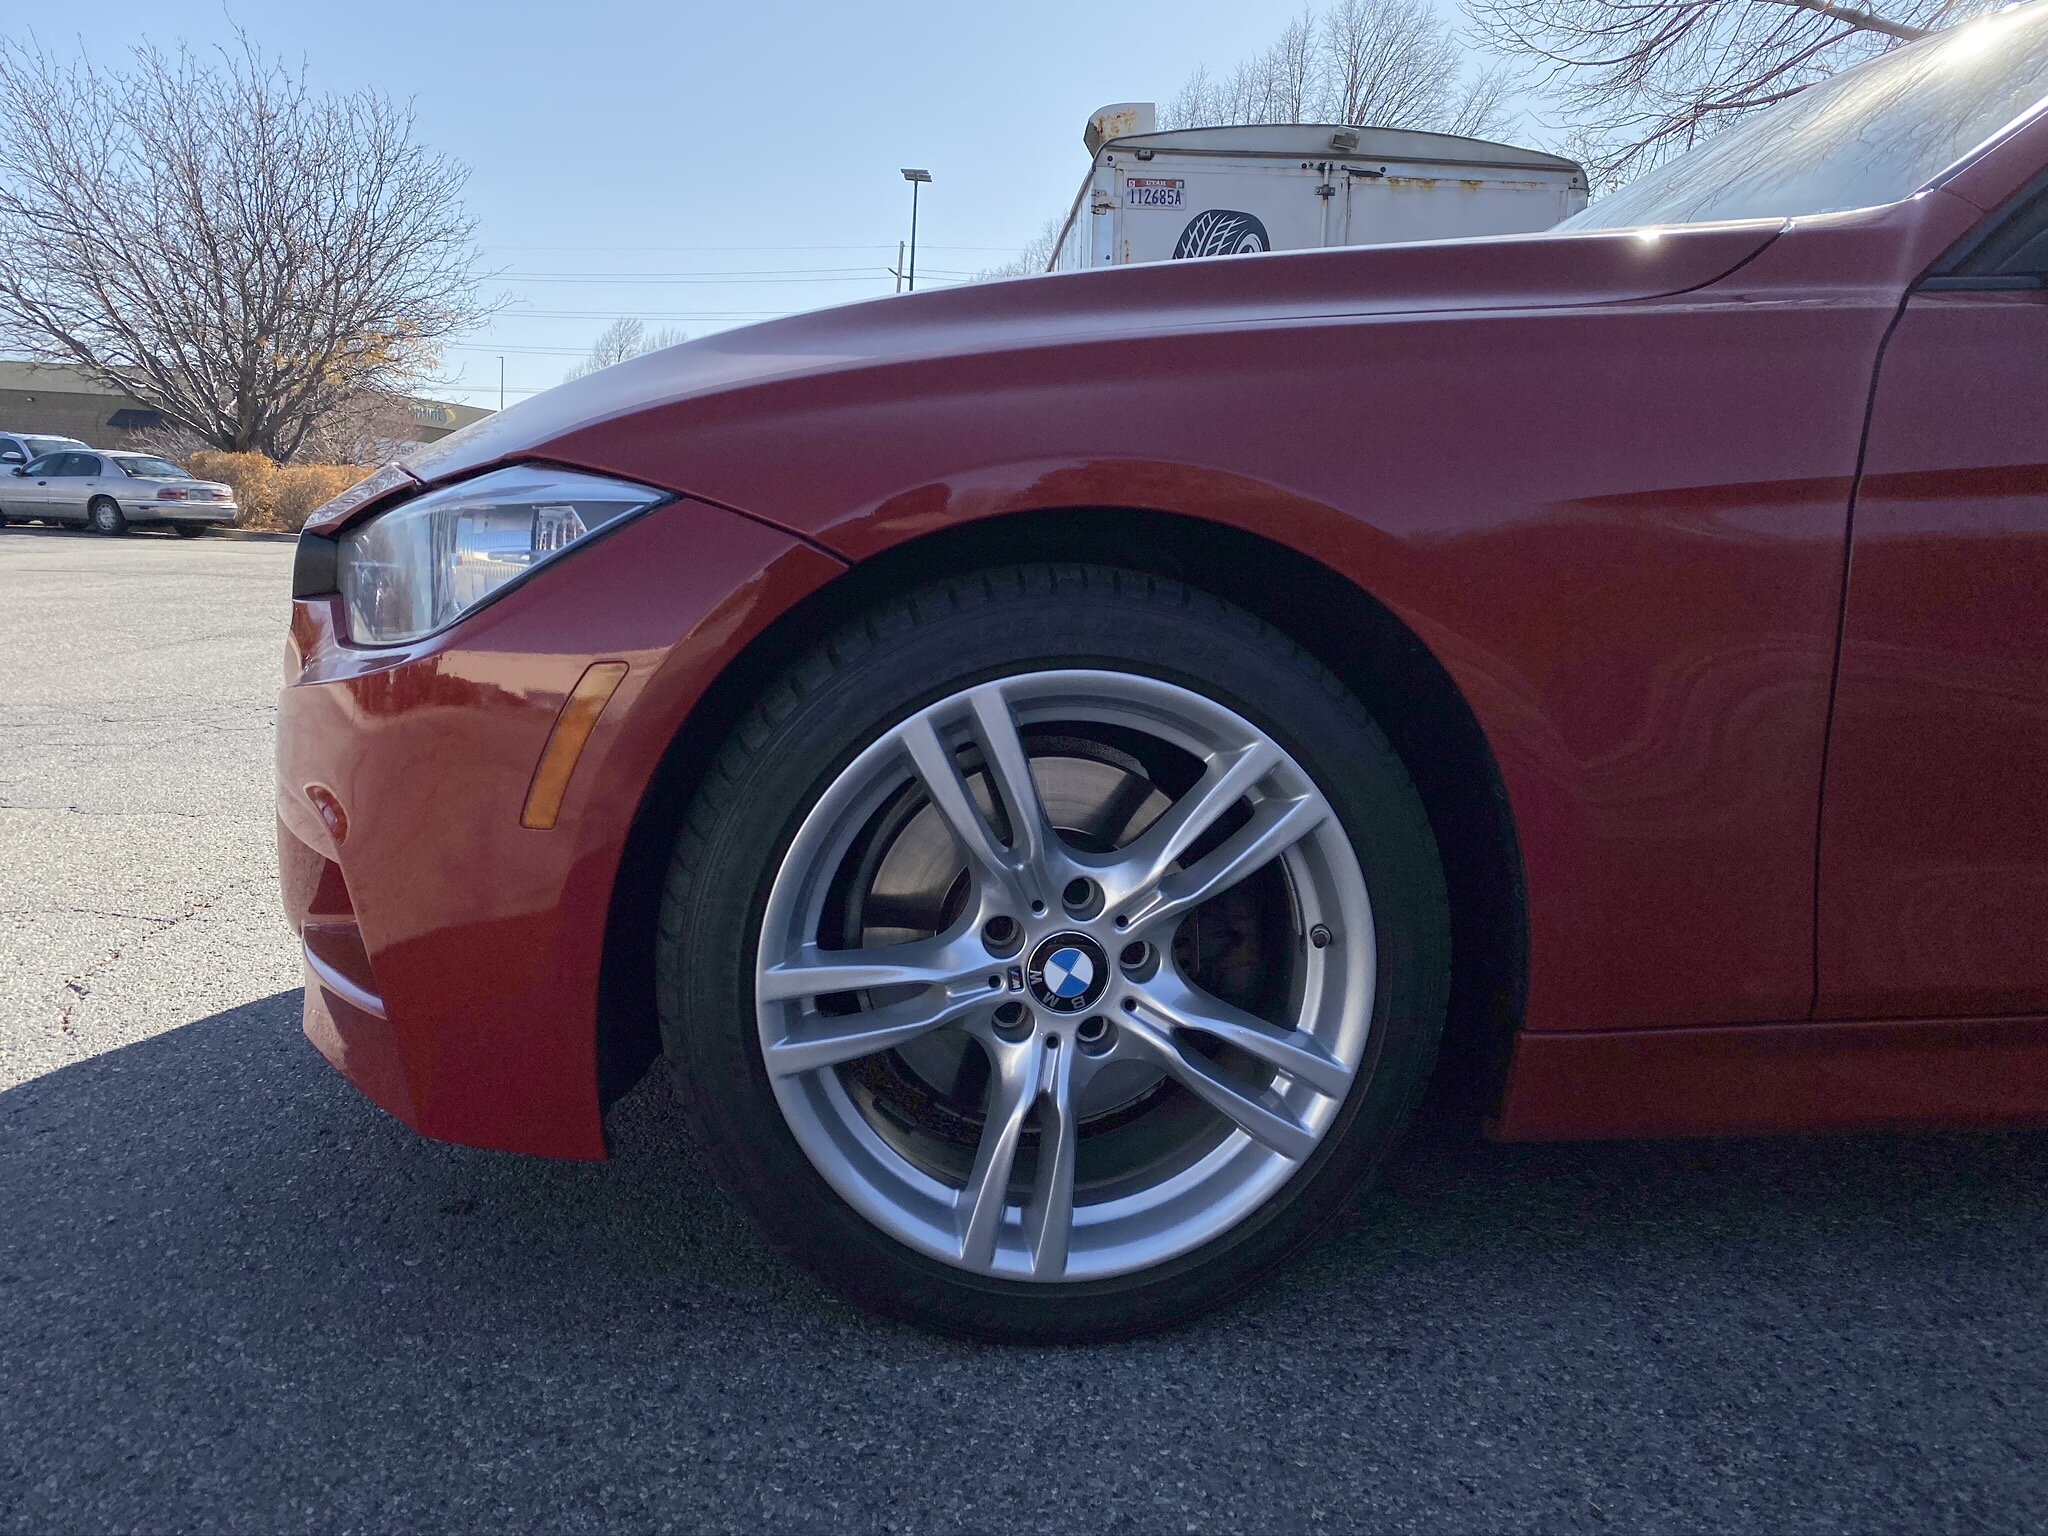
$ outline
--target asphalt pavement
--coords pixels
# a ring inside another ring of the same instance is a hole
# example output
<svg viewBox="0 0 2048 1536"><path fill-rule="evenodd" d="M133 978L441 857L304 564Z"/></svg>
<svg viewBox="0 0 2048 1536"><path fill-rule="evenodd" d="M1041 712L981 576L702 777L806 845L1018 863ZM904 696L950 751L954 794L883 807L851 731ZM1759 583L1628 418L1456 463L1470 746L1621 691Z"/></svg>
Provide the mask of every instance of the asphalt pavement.
<svg viewBox="0 0 2048 1536"><path fill-rule="evenodd" d="M0 530L0 1532L508 1530L1195 1531L2039 1531L2048 1528L2048 1136L2035 1133L1560 1147L1497 1147L1455 1126L1425 1126L1346 1232L1245 1305L1161 1338L1087 1350L994 1349L869 1321L784 1266L713 1187L659 1072L616 1112L610 1165L564 1165L427 1144L362 1101L298 1035L297 972L272 873L270 753L290 551L285 544Z"/></svg>

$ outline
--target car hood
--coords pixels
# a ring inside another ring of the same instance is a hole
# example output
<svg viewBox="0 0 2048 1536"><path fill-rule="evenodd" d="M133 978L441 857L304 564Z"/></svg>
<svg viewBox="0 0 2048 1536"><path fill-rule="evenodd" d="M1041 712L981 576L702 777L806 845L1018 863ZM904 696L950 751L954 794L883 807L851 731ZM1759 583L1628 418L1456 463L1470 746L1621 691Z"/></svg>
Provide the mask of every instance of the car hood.
<svg viewBox="0 0 2048 1536"><path fill-rule="evenodd" d="M417 450L403 462L410 474L431 483L522 457L546 458L550 447L597 425L635 412L880 365L1167 331L1294 322L1329 316L1539 308L1650 299L1707 285L1755 256L1783 227L1774 221L1659 231L1555 234L1184 261L993 282L852 304L729 331L651 353L556 388ZM364 503L346 498L309 526L330 530Z"/></svg>

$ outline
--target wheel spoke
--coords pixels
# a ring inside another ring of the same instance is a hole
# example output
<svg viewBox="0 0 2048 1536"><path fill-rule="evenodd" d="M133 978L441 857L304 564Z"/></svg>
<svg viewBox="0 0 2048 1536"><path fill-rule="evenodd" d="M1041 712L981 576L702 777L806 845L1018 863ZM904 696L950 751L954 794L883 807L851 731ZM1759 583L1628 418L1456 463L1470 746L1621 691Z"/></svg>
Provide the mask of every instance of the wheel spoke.
<svg viewBox="0 0 2048 1536"><path fill-rule="evenodd" d="M1040 1104L1040 1140L1035 1184L1022 1216L1035 1279L1057 1279L1065 1270L1072 1228L1075 1161L1079 1130L1074 1108L1076 1049L1071 1045L1049 1053L1044 1072L1047 1082Z"/></svg>
<svg viewBox="0 0 2048 1536"><path fill-rule="evenodd" d="M939 938L871 949L827 950L804 944L794 959L763 969L756 978L757 1000L771 1002L807 999L829 994L907 985L958 986L980 977L986 990L987 957L971 950L956 938Z"/></svg>
<svg viewBox="0 0 2048 1536"><path fill-rule="evenodd" d="M1256 1090L1230 1079L1219 1068L1175 1039L1161 1017L1149 1014L1142 1000L1138 1010L1122 1015L1125 1037L1136 1041L1140 1050L1177 1080L1259 1142L1295 1162L1306 1158L1316 1145L1317 1136L1298 1122L1269 1090Z"/></svg>
<svg viewBox="0 0 2048 1536"><path fill-rule="evenodd" d="M971 1173L955 1207L961 1218L961 1258L964 1263L985 1271L992 1268L1001 1230L1015 1157L1026 1117L1041 1089L1047 1055L1042 1041L1035 1038L1022 1048L1001 1051L995 1067L988 1110Z"/></svg>
<svg viewBox="0 0 2048 1536"><path fill-rule="evenodd" d="M900 1046L931 1032L960 1021L987 1005L991 994L983 983L969 995L927 993L887 1007L841 1016L807 1016L791 1035L765 1047L767 1072L774 1077L790 1076L832 1067Z"/></svg>
<svg viewBox="0 0 2048 1536"><path fill-rule="evenodd" d="M977 806L955 760L952 749L941 736L929 716L917 716L898 728L898 737L933 805L970 861L987 878L1018 895L1019 860L997 839L992 828Z"/></svg>
<svg viewBox="0 0 2048 1536"><path fill-rule="evenodd" d="M1011 861L1038 875L1042 884L1048 879L1044 866L1053 838L1024 746L1000 685L990 684L973 690L970 696L975 735L982 749L995 796L1001 802L1012 834Z"/></svg>
<svg viewBox="0 0 2048 1536"><path fill-rule="evenodd" d="M1167 964L1147 987L1141 1007L1172 1028L1202 1032L1239 1049L1327 1097L1342 1097L1351 1088L1352 1072L1304 1031L1280 1029L1189 984Z"/></svg>
<svg viewBox="0 0 2048 1536"><path fill-rule="evenodd" d="M1150 897L1126 909L1123 915L1132 934L1173 921L1258 870L1315 830L1330 814L1327 803L1316 793L1259 802L1247 823L1195 864L1165 877L1151 890Z"/></svg>
<svg viewBox="0 0 2048 1536"><path fill-rule="evenodd" d="M1281 760L1279 752L1270 742L1260 740L1211 759L1201 778L1120 853L1107 895L1112 905L1145 895L1164 879L1186 852L1217 820L1243 797Z"/></svg>

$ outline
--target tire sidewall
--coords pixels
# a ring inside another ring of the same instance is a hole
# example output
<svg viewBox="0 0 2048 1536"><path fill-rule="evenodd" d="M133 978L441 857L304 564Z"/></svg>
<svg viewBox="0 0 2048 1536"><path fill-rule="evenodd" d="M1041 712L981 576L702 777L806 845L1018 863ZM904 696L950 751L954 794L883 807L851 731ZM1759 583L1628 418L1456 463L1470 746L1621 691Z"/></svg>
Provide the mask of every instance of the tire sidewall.
<svg viewBox="0 0 2048 1536"><path fill-rule="evenodd" d="M1242 1293L1343 1214L1413 1111L1440 1035L1449 948L1440 870L1421 803L1382 734L1326 671L1242 611L1148 578L1058 573L1025 573L990 584L991 603L961 605L947 592L921 594L864 646L844 643L792 677L790 707L721 765L741 760L737 775L707 782L708 814L690 817L664 906L661 1002L665 1045L700 1119L718 1176L754 1209L779 1247L875 1308L974 1335L1049 1339L1117 1336L1186 1317ZM857 754L906 716L978 682L1067 666L1133 672L1186 687L1228 706L1265 731L1313 775L1351 838L1373 903L1378 976L1366 1049L1351 1092L1313 1154L1259 1211L1199 1248L1139 1274L1051 1285L978 1276L901 1245L857 1214L813 1166L784 1121L759 1048L752 980L762 917L776 873L808 811Z"/></svg>

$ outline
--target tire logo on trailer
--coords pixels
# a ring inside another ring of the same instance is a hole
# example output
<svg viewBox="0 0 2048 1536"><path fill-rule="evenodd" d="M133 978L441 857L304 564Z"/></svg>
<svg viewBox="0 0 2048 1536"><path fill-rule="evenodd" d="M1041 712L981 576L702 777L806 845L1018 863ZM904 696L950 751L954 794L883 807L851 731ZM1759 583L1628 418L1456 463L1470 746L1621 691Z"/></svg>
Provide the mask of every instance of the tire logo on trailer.
<svg viewBox="0 0 2048 1536"><path fill-rule="evenodd" d="M1266 228L1256 216L1242 212L1218 209L1201 212L1184 229L1174 249L1172 259L1259 253L1272 249Z"/></svg>

